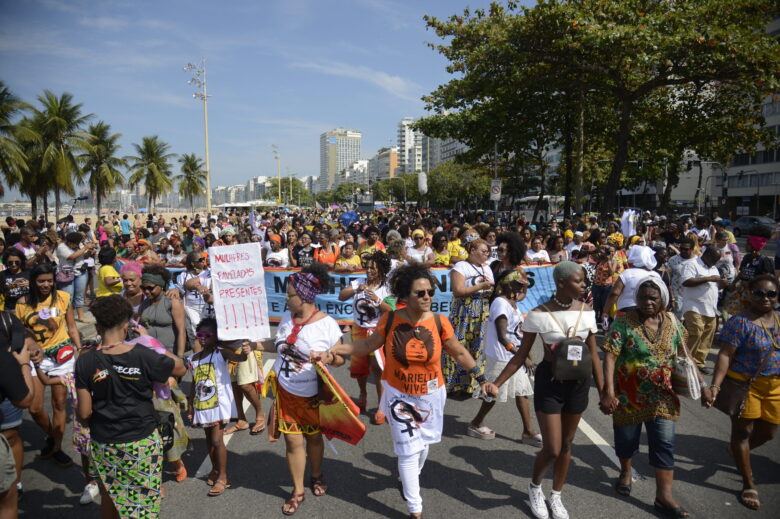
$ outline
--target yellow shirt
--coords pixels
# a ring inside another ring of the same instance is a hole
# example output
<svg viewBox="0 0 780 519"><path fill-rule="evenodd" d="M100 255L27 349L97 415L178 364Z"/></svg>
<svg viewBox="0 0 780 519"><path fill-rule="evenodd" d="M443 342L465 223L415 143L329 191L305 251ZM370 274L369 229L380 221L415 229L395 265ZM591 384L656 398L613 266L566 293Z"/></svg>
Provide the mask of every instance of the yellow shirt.
<svg viewBox="0 0 780 519"><path fill-rule="evenodd" d="M357 254L353 254L353 256L349 258L345 258L344 256L339 256L336 262L336 265L341 266L354 266L357 268L361 268L362 264L361 259Z"/></svg>
<svg viewBox="0 0 780 519"><path fill-rule="evenodd" d="M112 265L103 265L98 271L98 287L96 293L96 297L102 297L115 294L119 294L123 288L123 284L121 280L117 283L111 286L107 286L105 282L106 278L111 277L119 279L120 275Z"/></svg>
<svg viewBox="0 0 780 519"><path fill-rule="evenodd" d="M45 350L52 348L64 342L70 342L69 334L65 317L72 298L67 292L56 290L57 301L52 308L51 296L45 301L40 303L34 308L27 304L17 303L15 313L17 317L32 334L37 343ZM45 308L51 313L53 309L56 315L47 320L53 327L46 326L39 317L39 312Z"/></svg>
<svg viewBox="0 0 780 519"><path fill-rule="evenodd" d="M459 261L468 259L468 253L462 245L460 239L456 239L448 243L448 249L451 259L456 259Z"/></svg>
<svg viewBox="0 0 780 519"><path fill-rule="evenodd" d="M445 249L445 251L441 253L434 250L434 257L433 266L449 266L450 262L450 253L448 249Z"/></svg>

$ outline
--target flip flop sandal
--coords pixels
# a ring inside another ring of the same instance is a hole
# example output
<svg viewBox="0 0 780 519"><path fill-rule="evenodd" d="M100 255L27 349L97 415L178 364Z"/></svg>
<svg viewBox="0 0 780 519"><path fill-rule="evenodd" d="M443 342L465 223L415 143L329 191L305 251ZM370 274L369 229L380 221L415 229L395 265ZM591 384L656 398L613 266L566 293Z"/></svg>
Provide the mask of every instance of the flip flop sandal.
<svg viewBox="0 0 780 519"><path fill-rule="evenodd" d="M261 421L257 421L250 431L250 435L258 435L265 431L266 429L265 420Z"/></svg>
<svg viewBox="0 0 780 519"><path fill-rule="evenodd" d="M655 500L654 505L655 510L664 516L673 519L684 519L689 517L690 515L684 508L680 506L676 507L671 507L663 504Z"/></svg>
<svg viewBox="0 0 780 519"><path fill-rule="evenodd" d="M482 426L478 428L473 426L474 425L469 425L467 429L467 435L476 438L484 440L491 440L495 438L495 432L486 426Z"/></svg>
<svg viewBox="0 0 780 519"><path fill-rule="evenodd" d="M213 487L215 483L215 479L218 475L218 471L211 471L207 479L207 485Z"/></svg>
<svg viewBox="0 0 780 519"><path fill-rule="evenodd" d="M531 445L537 447L541 447L543 443L541 434L538 433L530 437L521 437L521 443Z"/></svg>
<svg viewBox="0 0 780 519"><path fill-rule="evenodd" d="M249 429L249 424L247 423L245 427L239 427L237 423L233 423L225 429L224 434L225 435L229 435L239 431L243 431Z"/></svg>
<svg viewBox="0 0 780 519"><path fill-rule="evenodd" d="M359 408L361 412L365 412L366 411L367 401L367 395L362 395L358 398L354 402Z"/></svg>
<svg viewBox="0 0 780 519"><path fill-rule="evenodd" d="M377 411L373 417L373 421L375 425L380 425L386 423L386 415L382 412L378 410Z"/></svg>
<svg viewBox="0 0 780 519"><path fill-rule="evenodd" d="M187 477L188 474L185 466L183 466L180 470L175 473L175 478L176 482L180 482L184 481Z"/></svg>
<svg viewBox="0 0 780 519"><path fill-rule="evenodd" d="M615 484L615 489L618 494L622 496L626 497L630 496L632 488L632 484L630 483L627 485L621 483L618 477Z"/></svg>
<svg viewBox="0 0 780 519"><path fill-rule="evenodd" d="M283 504L282 511L284 515L289 516L294 515L302 502L305 500L305 494L303 493L298 495L292 494L288 500Z"/></svg>
<svg viewBox="0 0 780 519"><path fill-rule="evenodd" d="M207 495L210 497L214 497L219 496L223 494L227 488L230 488L230 484L223 480L217 480L214 485L209 491Z"/></svg>
<svg viewBox="0 0 780 519"><path fill-rule="evenodd" d="M326 484L322 475L318 476L319 477L312 476L310 480L311 488L313 494L318 497L326 494L328 489L328 485Z"/></svg>
<svg viewBox="0 0 780 519"><path fill-rule="evenodd" d="M740 503L749 509L754 510L759 510L761 503L760 503L758 491L754 489L744 489L740 492L739 499ZM746 497L751 496L753 497Z"/></svg>

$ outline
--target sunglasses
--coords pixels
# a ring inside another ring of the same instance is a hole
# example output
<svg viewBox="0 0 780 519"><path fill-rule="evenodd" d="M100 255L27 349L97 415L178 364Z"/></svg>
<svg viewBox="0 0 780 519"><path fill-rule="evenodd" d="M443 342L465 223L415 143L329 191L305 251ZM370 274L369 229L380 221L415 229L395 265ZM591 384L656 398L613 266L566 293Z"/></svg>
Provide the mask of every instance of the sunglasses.
<svg viewBox="0 0 780 519"><path fill-rule="evenodd" d="M157 286L158 285L146 285L140 287L142 291L147 292L147 291L150 292L154 290Z"/></svg>
<svg viewBox="0 0 780 519"><path fill-rule="evenodd" d="M7 260L6 265L20 265L21 263L21 261L8 261Z"/></svg>
<svg viewBox="0 0 780 519"><path fill-rule="evenodd" d="M764 291L755 289L750 293L758 298L763 299L763 298L774 299L778 296L778 291L774 290L768 291Z"/></svg>
<svg viewBox="0 0 780 519"><path fill-rule="evenodd" d="M214 337L218 334L210 332L209 332L196 332L196 335L195 333L197 339L207 339L213 337Z"/></svg>
<svg viewBox="0 0 780 519"><path fill-rule="evenodd" d="M425 238L421 236L416 236L418 237L414 237L414 240L422 240Z"/></svg>
<svg viewBox="0 0 780 519"><path fill-rule="evenodd" d="M420 290L412 293L418 298L423 298L426 294L426 292L429 297L433 297L435 294L435 289L430 289L426 290Z"/></svg>
<svg viewBox="0 0 780 519"><path fill-rule="evenodd" d="M200 258L196 260L196 263L205 262L205 258Z"/></svg>

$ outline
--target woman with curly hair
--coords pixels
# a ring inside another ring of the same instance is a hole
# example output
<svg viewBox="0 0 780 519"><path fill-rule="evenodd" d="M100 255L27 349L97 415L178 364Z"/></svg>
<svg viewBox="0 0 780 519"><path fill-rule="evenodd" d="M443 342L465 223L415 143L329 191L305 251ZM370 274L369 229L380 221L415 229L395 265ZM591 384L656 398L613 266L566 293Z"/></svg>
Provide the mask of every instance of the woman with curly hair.
<svg viewBox="0 0 780 519"><path fill-rule="evenodd" d="M520 269L526 254L526 249L524 243L520 234L513 232L504 232L499 235L497 239L497 260L490 264L494 279L496 279L504 272L508 270L515 270Z"/></svg>
<svg viewBox="0 0 780 519"><path fill-rule="evenodd" d="M374 334L351 344L338 344L323 355L322 359L326 364L339 363L343 355L367 355L381 347L387 363L382 373L383 392L380 407L387 416L395 453L398 457L398 467L403 493L411 517L421 517L422 513L419 478L431 444L438 443L441 439L446 392L440 358L444 352L466 370L480 386L486 382L470 353L457 339L451 323L447 318L431 312L431 305L435 291L435 280L425 266L414 263L398 268L392 280L392 292L396 298L405 300L407 305L404 309L387 313L381 317Z"/></svg>

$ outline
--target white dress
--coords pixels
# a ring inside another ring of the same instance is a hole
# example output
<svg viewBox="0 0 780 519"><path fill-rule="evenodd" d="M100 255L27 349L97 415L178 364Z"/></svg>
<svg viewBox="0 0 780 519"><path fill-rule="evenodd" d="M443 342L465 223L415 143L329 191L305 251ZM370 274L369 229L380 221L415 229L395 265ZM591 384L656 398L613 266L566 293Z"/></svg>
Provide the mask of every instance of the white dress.
<svg viewBox="0 0 780 519"><path fill-rule="evenodd" d="M226 423L237 417L237 410L228 369L227 361L219 350L215 351L199 359L194 358L200 354L193 354L188 358L190 370L193 374L194 393L193 406L193 425L200 426L205 426L216 423Z"/></svg>

